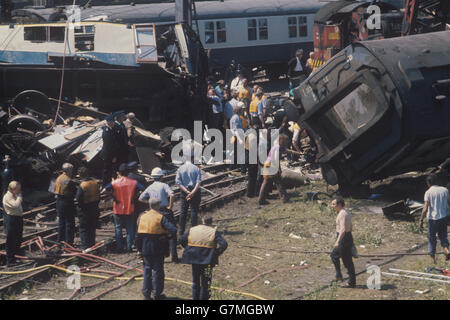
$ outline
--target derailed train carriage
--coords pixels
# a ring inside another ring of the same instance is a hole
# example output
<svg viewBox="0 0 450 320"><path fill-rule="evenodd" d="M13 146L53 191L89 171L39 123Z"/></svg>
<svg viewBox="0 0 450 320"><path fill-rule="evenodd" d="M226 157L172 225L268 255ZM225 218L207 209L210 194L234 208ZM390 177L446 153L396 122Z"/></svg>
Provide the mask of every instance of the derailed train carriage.
<svg viewBox="0 0 450 320"><path fill-rule="evenodd" d="M314 73L294 91L295 100L300 113L300 121L318 146L317 160L321 165L323 174L327 182L333 185L347 186L359 184L364 181L378 179L415 170L421 170L437 165L450 155L450 30L434 33L398 38L355 43L347 47Z"/></svg>
<svg viewBox="0 0 450 320"><path fill-rule="evenodd" d="M0 25L0 103L6 105L11 100L15 108L22 112L32 109L37 113L54 114L55 108L46 104L45 96L57 98L62 84L62 99L74 102L76 98L86 101L91 101L105 111L124 109L135 112L150 128L159 129L160 125L179 127L187 127L195 120L201 120L207 110L204 100L206 91L207 58L200 41L195 33L187 25L174 23L155 26L151 24L114 23L91 21L80 23L69 29L65 38L66 22ZM61 80L64 54L65 58L63 84Z"/></svg>

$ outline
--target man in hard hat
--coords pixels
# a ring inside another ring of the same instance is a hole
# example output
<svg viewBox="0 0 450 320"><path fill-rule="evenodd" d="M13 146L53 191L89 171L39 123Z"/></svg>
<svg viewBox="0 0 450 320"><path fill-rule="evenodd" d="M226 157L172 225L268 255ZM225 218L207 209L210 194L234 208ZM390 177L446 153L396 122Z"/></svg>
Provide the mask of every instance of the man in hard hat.
<svg viewBox="0 0 450 320"><path fill-rule="evenodd" d="M191 228L190 230L181 237L179 242L185 249L182 256L181 262L187 264L192 264L192 270L193 281L192 290L192 300L208 300L210 296L209 291L212 275L212 270L214 266L218 264L218 257L226 250L228 245L226 241L216 229L217 228L211 226L213 217L207 216L202 217L202 224Z"/></svg>
<svg viewBox="0 0 450 320"><path fill-rule="evenodd" d="M168 236L173 235L177 233L177 229L164 215L160 213L160 199L151 198L149 201L150 209L140 216L138 222L137 247L142 254L144 263L144 276L142 292L146 300L150 300L152 292L155 300L162 300L166 296L162 293L164 289L164 257L169 255L168 240Z"/></svg>
<svg viewBox="0 0 450 320"><path fill-rule="evenodd" d="M160 200L160 211L172 224L176 225L176 222L173 213L174 192L169 185L160 181L164 174L161 168L155 167L151 173L151 177L155 181L148 187L145 190L139 197L139 201L144 203L148 203L148 200L152 198ZM172 262L179 263L179 261L176 249L177 242L176 233L169 241L170 249L172 258Z"/></svg>

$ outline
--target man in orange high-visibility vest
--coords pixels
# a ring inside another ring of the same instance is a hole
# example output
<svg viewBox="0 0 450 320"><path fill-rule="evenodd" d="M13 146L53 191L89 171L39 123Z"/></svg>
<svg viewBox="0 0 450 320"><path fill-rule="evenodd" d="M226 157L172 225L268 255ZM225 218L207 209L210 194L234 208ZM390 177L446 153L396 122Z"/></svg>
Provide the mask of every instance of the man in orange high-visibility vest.
<svg viewBox="0 0 450 320"><path fill-rule="evenodd" d="M135 236L135 223L133 218L134 208L135 208L134 203L139 195L137 190L144 191L145 189L142 185L135 180L127 177L128 171L128 167L126 163L124 163L119 166L118 177L112 183L108 184L102 192L107 191L112 192L114 200L113 209L115 226L116 246L117 252L123 252L122 237L122 230L124 226L127 232L126 241L126 248L128 252L131 252Z"/></svg>

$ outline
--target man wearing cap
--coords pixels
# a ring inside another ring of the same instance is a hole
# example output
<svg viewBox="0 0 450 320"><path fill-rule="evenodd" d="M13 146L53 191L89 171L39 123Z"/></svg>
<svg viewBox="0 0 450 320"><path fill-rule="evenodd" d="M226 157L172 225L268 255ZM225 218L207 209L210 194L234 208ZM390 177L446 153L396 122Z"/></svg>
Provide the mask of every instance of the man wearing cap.
<svg viewBox="0 0 450 320"><path fill-rule="evenodd" d="M125 128L124 122L126 118L125 112L122 110L114 113L115 121L114 131L116 139L115 142L117 150L117 164L128 163L129 145L129 140L126 127Z"/></svg>
<svg viewBox="0 0 450 320"><path fill-rule="evenodd" d="M160 200L160 211L172 224L176 225L176 222L173 213L174 192L169 185L160 181L163 176L163 172L160 167L155 167L151 173L151 177L155 181L139 196L139 201L144 203L148 203L148 200L152 198ZM172 262L178 263L179 261L176 249L176 233L173 238L169 240L170 249L172 258Z"/></svg>
<svg viewBox="0 0 450 320"><path fill-rule="evenodd" d="M103 162L102 182L103 186L108 185L111 181L113 174L113 167L117 162L117 150L115 144L115 137L114 128L115 124L113 115L110 115L105 118L106 122L106 126L103 127L102 137L103 143L102 149L100 152L100 157L102 158Z"/></svg>
<svg viewBox="0 0 450 320"><path fill-rule="evenodd" d="M192 264L192 275L193 279L192 292L192 300L208 300L210 296L209 291L209 287L212 279L212 270L214 266L218 264L218 257L226 250L228 245L226 241L216 229L217 228L211 226L212 220L210 216L202 217L202 224L191 228L190 230L181 237L179 242L185 249L182 256L181 263Z"/></svg>
<svg viewBox="0 0 450 320"><path fill-rule="evenodd" d="M141 215L138 221L137 248L142 253L144 265L144 276L142 292L146 300L150 300L152 292L155 300L162 300L166 296L162 293L164 289L164 257L169 255L168 239L175 234L176 236L177 229L160 211L160 200L152 198L149 200L150 210Z"/></svg>
<svg viewBox="0 0 450 320"><path fill-rule="evenodd" d="M116 249L118 253L123 251L122 238L122 230L124 226L127 232L126 241L126 247L128 252L131 252L134 240L135 232L135 222L133 214L135 210L134 202L138 194L138 190L142 191L146 190L142 185L135 180L128 178L128 167L126 163L122 163L119 167L118 178L106 186L102 192L102 193L106 191L111 192L112 190L114 200L113 205L113 214L115 225Z"/></svg>
<svg viewBox="0 0 450 320"><path fill-rule="evenodd" d="M75 220L76 210L74 202L76 191L76 184L72 179L73 165L69 163L64 163L62 167L63 173L56 178L55 187L55 194L57 195L56 206L56 210L58 217L58 241L66 241L68 244L73 245L75 228Z"/></svg>
<svg viewBox="0 0 450 320"><path fill-rule="evenodd" d="M149 184L146 180L144 176L140 175L137 171L138 167L138 162L134 161L127 164L128 172L128 177L137 181L146 188Z"/></svg>
<svg viewBox="0 0 450 320"><path fill-rule="evenodd" d="M201 197L200 185L201 183L201 170L191 162L193 155L193 148L191 145L183 146L183 155L185 163L177 169L175 183L179 186L181 194L181 209L179 219L179 234L181 235L185 232L186 218L187 212L190 206L191 212L190 218L192 227L193 226L197 225L197 219Z"/></svg>
<svg viewBox="0 0 450 320"><path fill-rule="evenodd" d="M88 168L82 166L79 170L79 175L82 181L78 187L76 195L76 199L80 208L79 221L79 230L82 247L83 250L90 248L95 244L95 236L99 215L100 185L96 179L89 177Z"/></svg>

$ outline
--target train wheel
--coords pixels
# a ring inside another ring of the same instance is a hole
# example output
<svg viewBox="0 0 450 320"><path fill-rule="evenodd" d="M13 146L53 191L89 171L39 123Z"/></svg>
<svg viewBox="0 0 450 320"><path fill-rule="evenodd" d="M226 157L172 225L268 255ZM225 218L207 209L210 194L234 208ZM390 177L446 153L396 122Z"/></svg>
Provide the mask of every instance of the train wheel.
<svg viewBox="0 0 450 320"><path fill-rule="evenodd" d="M19 131L32 134L36 133L36 132L45 130L45 128L41 123L41 122L34 117L32 116L20 114L12 117L8 120L8 124L7 122L8 129L11 133Z"/></svg>
<svg viewBox="0 0 450 320"><path fill-rule="evenodd" d="M12 108L21 113L25 114L29 112L36 113L34 114L48 116L52 115L53 111L49 101L48 96L41 92L36 90L27 90L20 93L14 97L12 104Z"/></svg>

